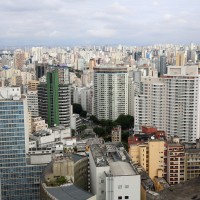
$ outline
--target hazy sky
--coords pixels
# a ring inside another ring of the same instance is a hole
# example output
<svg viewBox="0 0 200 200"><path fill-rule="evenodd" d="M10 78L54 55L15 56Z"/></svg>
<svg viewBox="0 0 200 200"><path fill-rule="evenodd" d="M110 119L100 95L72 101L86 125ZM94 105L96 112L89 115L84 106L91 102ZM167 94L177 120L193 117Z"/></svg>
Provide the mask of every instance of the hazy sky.
<svg viewBox="0 0 200 200"><path fill-rule="evenodd" d="M139 45L165 43L172 43L181 44L193 42L200 43L200 0L117 0L119 1L111 0L0 0L0 11L1 15L0 26L0 45L66 45L79 44L83 45L90 44L120 44Z"/></svg>

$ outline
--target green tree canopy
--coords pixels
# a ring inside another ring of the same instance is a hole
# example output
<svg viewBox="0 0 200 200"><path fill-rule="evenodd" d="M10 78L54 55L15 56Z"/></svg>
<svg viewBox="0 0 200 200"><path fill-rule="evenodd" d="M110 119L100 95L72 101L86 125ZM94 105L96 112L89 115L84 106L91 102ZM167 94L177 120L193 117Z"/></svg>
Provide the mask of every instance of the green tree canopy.
<svg viewBox="0 0 200 200"><path fill-rule="evenodd" d="M119 116L115 122L119 125L121 125L121 126L123 130L128 129L134 126L134 120L133 116L129 115L123 115L123 114Z"/></svg>
<svg viewBox="0 0 200 200"><path fill-rule="evenodd" d="M100 137L101 137L105 135L105 131L104 128L100 127L96 127L92 130Z"/></svg>
<svg viewBox="0 0 200 200"><path fill-rule="evenodd" d="M84 110L82 110L82 106L79 104L74 103L73 106L73 113L80 114L82 114L80 113Z"/></svg>
<svg viewBox="0 0 200 200"><path fill-rule="evenodd" d="M94 122L92 123L99 124L99 120L95 117L97 116L92 115L91 117L90 115L90 120Z"/></svg>

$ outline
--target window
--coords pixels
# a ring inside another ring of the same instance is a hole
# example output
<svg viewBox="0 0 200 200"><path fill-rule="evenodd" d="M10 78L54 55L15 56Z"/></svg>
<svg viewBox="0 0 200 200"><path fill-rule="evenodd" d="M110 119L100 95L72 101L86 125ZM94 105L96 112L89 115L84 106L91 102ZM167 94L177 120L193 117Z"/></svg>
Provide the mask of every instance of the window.
<svg viewBox="0 0 200 200"><path fill-rule="evenodd" d="M125 196L125 199L129 199L129 196Z"/></svg>
<svg viewBox="0 0 200 200"><path fill-rule="evenodd" d="M125 188L129 188L129 185L125 185Z"/></svg>
<svg viewBox="0 0 200 200"><path fill-rule="evenodd" d="M104 180L101 180L101 183L104 183Z"/></svg>
<svg viewBox="0 0 200 200"><path fill-rule="evenodd" d="M118 189L122 189L122 185L118 185Z"/></svg>
<svg viewBox="0 0 200 200"><path fill-rule="evenodd" d="M118 200L121 200L122 198L122 196L118 196Z"/></svg>

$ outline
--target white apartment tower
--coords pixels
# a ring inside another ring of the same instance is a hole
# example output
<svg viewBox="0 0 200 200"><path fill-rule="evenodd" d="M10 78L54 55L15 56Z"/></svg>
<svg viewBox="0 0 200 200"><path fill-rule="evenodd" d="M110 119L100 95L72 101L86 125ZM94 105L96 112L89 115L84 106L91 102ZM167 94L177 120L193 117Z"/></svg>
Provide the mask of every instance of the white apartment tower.
<svg viewBox="0 0 200 200"><path fill-rule="evenodd" d="M160 130L165 130L165 100L166 102L165 93L165 84L161 81L163 80L158 78L152 77L142 77L140 85L140 94L135 96L134 113L135 111L135 128L139 128L140 125L150 125L155 126Z"/></svg>
<svg viewBox="0 0 200 200"><path fill-rule="evenodd" d="M178 135L183 141L190 142L195 142L200 136L200 101L199 103L200 95L200 75L198 75L198 66L191 66L179 67L168 67L168 74L163 77L164 82L166 86L166 132L171 135Z"/></svg>
<svg viewBox="0 0 200 200"><path fill-rule="evenodd" d="M170 66L166 75L160 78L142 77L141 81L140 94L135 96L134 112L135 114L135 127L138 127L142 125L147 125L156 126L160 130L164 130L167 134L172 136L177 135L182 140L186 142L195 142L200 136L200 102L198 101L200 98L200 75L198 75L198 66Z"/></svg>
<svg viewBox="0 0 200 200"><path fill-rule="evenodd" d="M121 114L128 114L128 77L127 68L125 67L115 67L117 66L108 67L104 66L106 67L98 67L94 68L94 115L99 119L108 119L115 120Z"/></svg>

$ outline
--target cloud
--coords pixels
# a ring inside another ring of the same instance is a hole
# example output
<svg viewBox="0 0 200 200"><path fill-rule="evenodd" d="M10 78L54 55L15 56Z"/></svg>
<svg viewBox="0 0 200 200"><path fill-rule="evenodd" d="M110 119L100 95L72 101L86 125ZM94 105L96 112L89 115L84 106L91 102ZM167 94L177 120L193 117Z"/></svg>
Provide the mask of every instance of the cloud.
<svg viewBox="0 0 200 200"><path fill-rule="evenodd" d="M93 37L104 38L110 38L114 36L115 36L116 32L116 31L112 29L100 28L101 29L92 30L92 29L87 31L89 35L89 36Z"/></svg>
<svg viewBox="0 0 200 200"><path fill-rule="evenodd" d="M179 0L173 1L173 4L168 1L160 0L142 0L138 1L128 0L112 0L108 1L104 0L99 1L89 0L17 0L8 0L4 1L0 1L0 8L1 16L0 25L1 29L0 34L0 41L3 46L11 42L18 45L23 44L28 41L37 45L42 43L46 44L53 43L63 44L74 43L84 44L89 43L123 43L131 44L135 43L143 45L143 44L160 42L164 43L168 41L175 43L179 42L186 43L192 40L198 42L200 41L198 34L200 31L200 26L197 26L200 15L198 8L200 5L200 0L193 0L193 3L185 0Z"/></svg>

